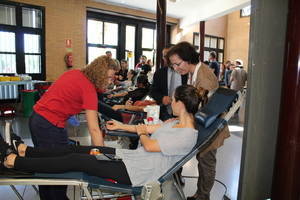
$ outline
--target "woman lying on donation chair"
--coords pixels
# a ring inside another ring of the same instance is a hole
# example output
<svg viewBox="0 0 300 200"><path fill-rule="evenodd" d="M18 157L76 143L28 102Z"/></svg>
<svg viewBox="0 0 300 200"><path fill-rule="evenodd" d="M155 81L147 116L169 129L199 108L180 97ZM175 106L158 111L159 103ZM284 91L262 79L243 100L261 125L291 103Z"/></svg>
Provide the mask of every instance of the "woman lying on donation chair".
<svg viewBox="0 0 300 200"><path fill-rule="evenodd" d="M18 144L13 147L4 142L2 138L0 140L0 159L1 165L7 168L12 168L23 171L46 173L62 173L72 171L81 171L91 175L114 180L121 184L126 184L136 186L141 186L148 182L156 180L184 156L191 151L196 142L198 132L195 128L194 123L194 115L197 111L200 98L196 88L188 85L178 86L175 92L171 105L175 116L178 116L178 120L168 121L161 125L141 125L135 126L118 123L114 121L108 122L107 128L111 130L121 129L137 133L140 137L140 145L136 150L118 149L107 147L79 146L74 146L50 148L43 148L39 147L35 148L27 146L20 141L14 143ZM92 148L97 148L101 153L114 155L122 159L114 162L99 160L93 155L88 154Z"/></svg>
<svg viewBox="0 0 300 200"><path fill-rule="evenodd" d="M134 102L141 99L146 96L149 91L149 84L147 76L143 75L140 75L137 79L137 85L136 83L137 88L135 90L127 92L123 92L114 94L111 94L107 96L109 99L118 97L116 98L124 97L123 101L119 104L125 104L126 101L130 99Z"/></svg>

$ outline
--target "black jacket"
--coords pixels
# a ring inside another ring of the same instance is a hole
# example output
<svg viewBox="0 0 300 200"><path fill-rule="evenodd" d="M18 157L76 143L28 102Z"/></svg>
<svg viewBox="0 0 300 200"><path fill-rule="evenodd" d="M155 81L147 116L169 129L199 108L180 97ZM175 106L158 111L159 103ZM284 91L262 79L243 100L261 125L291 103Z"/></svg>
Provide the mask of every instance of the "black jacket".
<svg viewBox="0 0 300 200"><path fill-rule="evenodd" d="M164 96L168 96L168 67L163 67L161 68L155 72L153 79L153 83L150 92L150 96L158 103L156 104L160 104L162 103L162 99ZM187 75L182 75L182 85L186 84L187 82Z"/></svg>

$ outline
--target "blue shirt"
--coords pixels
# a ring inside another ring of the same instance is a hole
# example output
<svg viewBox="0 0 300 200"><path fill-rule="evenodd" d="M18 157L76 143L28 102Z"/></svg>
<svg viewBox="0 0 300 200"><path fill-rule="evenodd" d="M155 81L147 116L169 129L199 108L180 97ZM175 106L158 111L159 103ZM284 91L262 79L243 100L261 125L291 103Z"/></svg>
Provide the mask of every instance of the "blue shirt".
<svg viewBox="0 0 300 200"><path fill-rule="evenodd" d="M209 63L209 67L213 69L214 69L214 73L218 79L219 76L220 68L220 67L219 63L217 61L213 61Z"/></svg>

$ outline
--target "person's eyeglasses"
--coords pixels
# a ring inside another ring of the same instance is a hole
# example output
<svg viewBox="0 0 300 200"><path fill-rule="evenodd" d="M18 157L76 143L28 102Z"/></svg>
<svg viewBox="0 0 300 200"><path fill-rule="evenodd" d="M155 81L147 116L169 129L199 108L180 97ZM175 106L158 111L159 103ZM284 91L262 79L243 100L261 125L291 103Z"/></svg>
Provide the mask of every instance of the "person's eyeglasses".
<svg viewBox="0 0 300 200"><path fill-rule="evenodd" d="M184 62L182 61L179 63L174 63L170 65L174 68L174 66L178 67Z"/></svg>

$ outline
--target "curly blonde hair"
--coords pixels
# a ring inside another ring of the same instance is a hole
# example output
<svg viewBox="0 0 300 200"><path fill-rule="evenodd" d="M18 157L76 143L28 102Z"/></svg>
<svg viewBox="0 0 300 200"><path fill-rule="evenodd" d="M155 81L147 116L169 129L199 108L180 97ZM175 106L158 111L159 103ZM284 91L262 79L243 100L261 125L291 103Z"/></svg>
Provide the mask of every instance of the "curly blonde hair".
<svg viewBox="0 0 300 200"><path fill-rule="evenodd" d="M108 83L107 78L108 78L107 75L108 70L111 70L118 71L118 67L119 68L116 62L112 59L105 55L101 56L100 56L95 59L89 64L84 68L81 70L84 75L93 83L97 90L98 89L102 89L106 87Z"/></svg>

